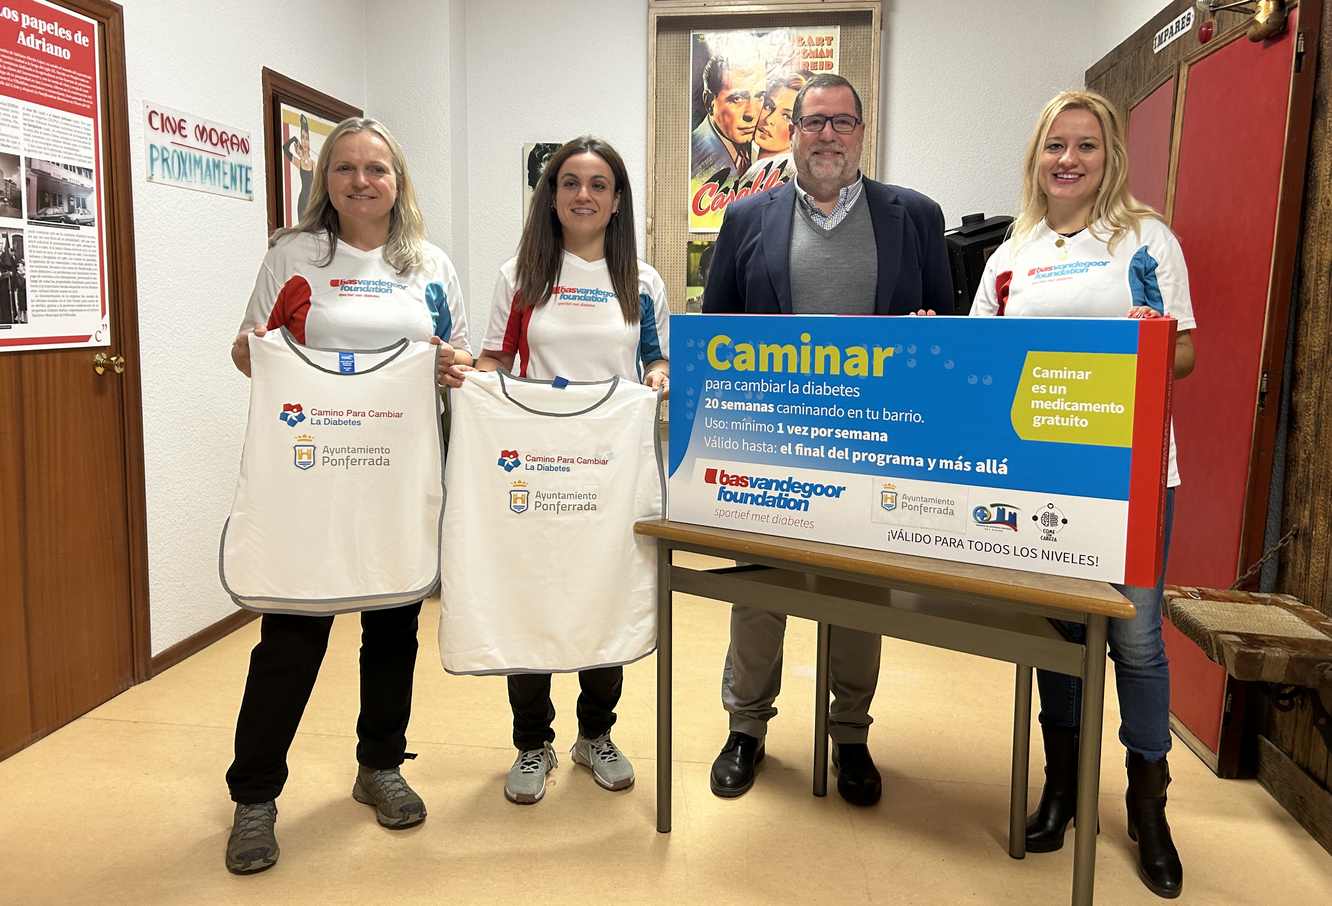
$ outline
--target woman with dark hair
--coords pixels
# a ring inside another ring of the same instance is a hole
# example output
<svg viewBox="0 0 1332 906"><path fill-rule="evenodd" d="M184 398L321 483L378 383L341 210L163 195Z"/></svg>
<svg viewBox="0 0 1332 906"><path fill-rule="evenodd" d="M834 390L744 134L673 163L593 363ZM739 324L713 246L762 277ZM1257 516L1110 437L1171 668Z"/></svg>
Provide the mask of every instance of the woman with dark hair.
<svg viewBox="0 0 1332 906"><path fill-rule="evenodd" d="M762 100L762 109L755 129L754 140L757 153L751 166L741 179L743 184L775 187L774 179L785 182L794 176L791 146L793 127L792 114L795 97L808 81L807 73L781 72L769 78Z"/></svg>
<svg viewBox="0 0 1332 906"><path fill-rule="evenodd" d="M660 390L668 385L667 337L669 313L664 282L653 268L637 259L631 190L622 158L609 144L586 135L566 143L551 157L536 188L516 256L501 267L478 370L513 370L516 362L519 376L543 380L601 381L617 376ZM549 673L510 674L507 689L513 713L513 742L519 753L506 779L505 796L514 803L531 804L543 798L547 773L556 765ZM577 705L579 735L571 753L574 761L590 768L597 783L608 790L626 789L635 782L632 765L609 738L623 682L622 664L579 671L581 691Z"/></svg>
<svg viewBox="0 0 1332 906"><path fill-rule="evenodd" d="M300 128L299 137L293 136L283 146L284 158L297 166L301 185L293 220L299 221L304 214L309 198L316 162L312 153L309 122L306 114L301 114L299 120Z"/></svg>

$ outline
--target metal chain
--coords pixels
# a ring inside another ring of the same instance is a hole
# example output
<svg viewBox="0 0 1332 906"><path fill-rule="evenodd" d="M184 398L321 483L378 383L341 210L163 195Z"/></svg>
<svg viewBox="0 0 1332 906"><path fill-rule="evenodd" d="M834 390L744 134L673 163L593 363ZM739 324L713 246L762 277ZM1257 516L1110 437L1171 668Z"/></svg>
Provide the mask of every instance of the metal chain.
<svg viewBox="0 0 1332 906"><path fill-rule="evenodd" d="M1277 543L1266 551L1260 559L1256 562L1231 585L1229 590L1237 590L1249 579L1261 570L1264 564L1292 541L1299 534L1299 526L1295 526L1288 531Z"/></svg>

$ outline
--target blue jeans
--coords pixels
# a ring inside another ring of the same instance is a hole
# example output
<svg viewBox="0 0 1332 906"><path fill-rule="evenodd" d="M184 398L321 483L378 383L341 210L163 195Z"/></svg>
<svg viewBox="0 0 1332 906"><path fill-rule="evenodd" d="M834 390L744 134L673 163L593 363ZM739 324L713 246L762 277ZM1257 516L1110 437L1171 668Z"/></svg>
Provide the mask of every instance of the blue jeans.
<svg viewBox="0 0 1332 906"><path fill-rule="evenodd" d="M1136 616L1130 620L1110 619L1108 629L1109 656L1115 663L1115 679L1121 714L1120 740L1126 748L1150 762L1162 760L1171 747L1169 724L1169 669L1161 629L1163 591L1173 518L1175 488L1167 489L1162 570L1156 584L1152 587L1114 586L1136 606ZM1037 669L1037 681L1041 703L1040 722L1045 726L1076 729L1080 722L1083 684L1080 678ZM1085 625L1059 622L1056 626L1071 640L1080 642L1085 639Z"/></svg>

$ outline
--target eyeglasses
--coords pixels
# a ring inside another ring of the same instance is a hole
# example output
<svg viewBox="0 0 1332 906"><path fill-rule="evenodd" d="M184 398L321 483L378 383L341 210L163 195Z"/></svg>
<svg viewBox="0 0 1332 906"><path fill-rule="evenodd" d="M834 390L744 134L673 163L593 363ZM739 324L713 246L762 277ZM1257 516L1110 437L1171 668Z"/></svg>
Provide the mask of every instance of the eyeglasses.
<svg viewBox="0 0 1332 906"><path fill-rule="evenodd" d="M808 134L817 134L823 131L825 125L830 123L836 133L847 134L852 132L863 123L862 119L856 116L848 114L841 114L830 116L818 114L801 116L796 123L801 131Z"/></svg>

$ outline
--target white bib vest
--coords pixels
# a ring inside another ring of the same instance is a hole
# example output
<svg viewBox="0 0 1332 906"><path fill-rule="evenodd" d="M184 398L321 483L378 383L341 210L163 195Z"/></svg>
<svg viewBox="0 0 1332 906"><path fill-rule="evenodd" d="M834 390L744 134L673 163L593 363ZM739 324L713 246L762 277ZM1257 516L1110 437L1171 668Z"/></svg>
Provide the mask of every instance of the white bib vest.
<svg viewBox="0 0 1332 906"><path fill-rule="evenodd" d="M452 414L442 554L440 648L444 669L457 675L568 671L627 663L651 653L656 645L656 544L633 534L634 521L663 515L664 483L657 432L658 392L623 379L555 386L499 373L472 373L450 396Z"/></svg>
<svg viewBox="0 0 1332 906"><path fill-rule="evenodd" d="M434 346L405 340L375 351L334 351L300 347L285 330L249 338L252 376L248 424L236 496L221 539L220 570L223 586L239 606L259 612L325 614L398 606L423 599L438 583L440 525L443 511L442 452Z"/></svg>

